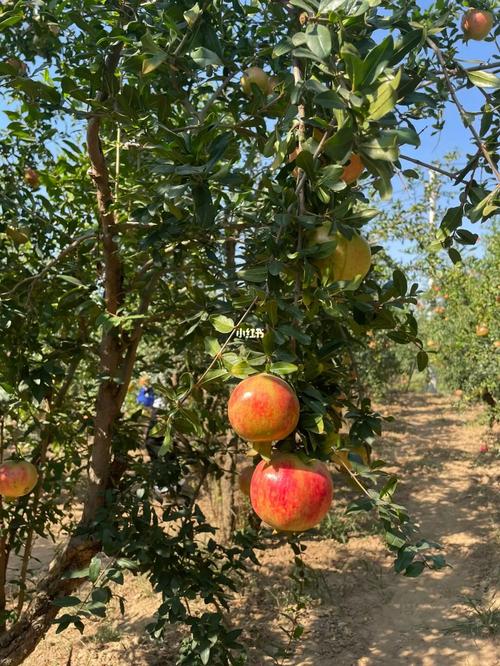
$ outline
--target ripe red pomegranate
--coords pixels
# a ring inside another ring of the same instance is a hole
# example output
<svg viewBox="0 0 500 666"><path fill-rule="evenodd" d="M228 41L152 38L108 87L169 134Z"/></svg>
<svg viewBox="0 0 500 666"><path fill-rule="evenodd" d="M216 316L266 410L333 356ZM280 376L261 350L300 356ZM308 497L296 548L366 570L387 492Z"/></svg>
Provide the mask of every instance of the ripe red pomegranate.
<svg viewBox="0 0 500 666"><path fill-rule="evenodd" d="M250 496L253 509L264 522L281 531L304 531L310 529L319 523L327 513L331 504L333 495L333 486L330 474L325 464L315 459L304 462L298 455L290 453L277 453L269 462L261 461L256 467L251 480Z"/></svg>
<svg viewBox="0 0 500 666"><path fill-rule="evenodd" d="M247 378L238 384L231 395L228 404L228 415L231 425L240 437L252 442L267 442L285 439L296 427L299 419L300 406L298 399L292 387L285 381L277 377L266 373L262 373Z"/></svg>
<svg viewBox="0 0 500 666"><path fill-rule="evenodd" d="M35 486L38 480L38 473L36 468L32 463L25 461L9 460L0 465L0 495L10 498L15 497L19 497L28 494Z"/></svg>
<svg viewBox="0 0 500 666"><path fill-rule="evenodd" d="M471 8L464 15L462 19L462 29L466 40L470 39L480 41L484 39L489 33L493 25L493 14L488 11Z"/></svg>

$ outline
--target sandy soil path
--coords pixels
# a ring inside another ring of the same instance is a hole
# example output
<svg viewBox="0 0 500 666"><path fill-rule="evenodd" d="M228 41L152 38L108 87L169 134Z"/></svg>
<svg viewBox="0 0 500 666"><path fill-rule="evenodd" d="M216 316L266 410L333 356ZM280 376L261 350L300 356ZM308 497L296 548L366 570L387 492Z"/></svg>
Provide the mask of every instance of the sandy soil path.
<svg viewBox="0 0 500 666"><path fill-rule="evenodd" d="M500 598L494 598L500 572L500 541L499 502L500 456L495 453L492 438L486 441L485 427L477 422L479 411L474 409L459 413L448 397L407 395L381 407L382 413L395 415L399 420L389 425L376 454L388 461L404 478L397 497L419 521L423 535L442 544L452 568L426 573L416 580L394 575L391 561L377 535L353 536L346 542L309 536L304 559L311 569L310 584L304 594L305 607L297 618L305 628L302 640L289 658L273 658L277 650L286 648L288 641L281 627L287 627L286 613L292 601L287 590L291 558L289 546L281 545L265 552L259 569L244 592L234 600L234 620L244 619L244 640L249 649L248 666L401 666L500 666L500 650L494 634L483 627L489 622L500 630ZM150 622L157 601L143 579L131 579L126 586L127 612L125 619L113 611L104 623L91 624L83 637L71 630L57 636L51 631L27 663L31 666L65 666L73 646L72 666L175 666L175 642L161 647L150 642L143 628ZM488 612L480 622L465 597L473 599ZM489 443L489 453L480 453L480 444ZM340 489L338 503L347 501Z"/></svg>

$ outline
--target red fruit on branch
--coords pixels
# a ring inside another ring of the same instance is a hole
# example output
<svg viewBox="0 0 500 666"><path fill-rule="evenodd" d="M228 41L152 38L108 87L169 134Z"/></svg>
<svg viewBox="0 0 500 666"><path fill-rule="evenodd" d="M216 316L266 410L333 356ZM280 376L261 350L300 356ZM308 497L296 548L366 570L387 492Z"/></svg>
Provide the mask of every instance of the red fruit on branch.
<svg viewBox="0 0 500 666"><path fill-rule="evenodd" d="M462 19L462 29L466 40L470 39L479 41L484 39L489 33L493 25L493 14L488 11L471 8L464 15Z"/></svg>
<svg viewBox="0 0 500 666"><path fill-rule="evenodd" d="M342 180L347 184L351 184L358 180L359 177L364 170L364 165L359 155L356 154L352 154L350 159L345 166L342 175Z"/></svg>
<svg viewBox="0 0 500 666"><path fill-rule="evenodd" d="M36 170L30 167L25 169L24 176L25 182L33 189L37 189L40 184L40 179L39 175Z"/></svg>
<svg viewBox="0 0 500 666"><path fill-rule="evenodd" d="M0 465L0 495L10 498L23 496L32 491L38 480L38 473L36 468L32 463L25 461L9 460Z"/></svg>
<svg viewBox="0 0 500 666"><path fill-rule="evenodd" d="M296 394L290 385L281 378L265 373L249 377L238 384L231 395L228 404L228 415L231 425L239 436L250 442L267 442L285 439L296 427L299 419L300 407Z"/></svg>
<svg viewBox="0 0 500 666"><path fill-rule="evenodd" d="M320 523L329 510L333 496L333 486L330 474L325 464L315 459L304 462L298 455L290 453L277 453L269 462L261 461L256 467L251 480L250 496L253 509L264 522L281 531L305 531Z"/></svg>

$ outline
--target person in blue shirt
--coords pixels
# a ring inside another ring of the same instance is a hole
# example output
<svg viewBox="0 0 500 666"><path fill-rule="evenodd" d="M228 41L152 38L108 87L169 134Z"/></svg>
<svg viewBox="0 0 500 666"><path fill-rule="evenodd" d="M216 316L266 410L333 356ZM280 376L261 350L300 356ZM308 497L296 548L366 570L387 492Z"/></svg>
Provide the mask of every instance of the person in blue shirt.
<svg viewBox="0 0 500 666"><path fill-rule="evenodd" d="M143 385L140 389L136 399L136 402L141 405L147 407L153 407L155 400L155 395L152 387L147 386Z"/></svg>

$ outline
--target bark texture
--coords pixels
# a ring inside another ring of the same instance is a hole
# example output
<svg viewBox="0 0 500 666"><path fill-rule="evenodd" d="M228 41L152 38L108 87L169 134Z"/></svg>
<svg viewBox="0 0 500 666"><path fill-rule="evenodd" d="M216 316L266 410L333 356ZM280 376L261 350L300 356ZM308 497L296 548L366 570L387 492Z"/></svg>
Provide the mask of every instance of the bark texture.
<svg viewBox="0 0 500 666"><path fill-rule="evenodd" d="M69 571L85 568L101 549L101 542L91 534L91 525L104 501L106 488L116 486L125 466L112 465L112 439L114 426L118 420L131 376L143 326L138 323L130 339L125 340L119 328L115 327L103 334L100 349L100 374L102 378L96 399L94 425L94 438L90 457L88 487L77 536L70 537L49 567L48 575L39 582L33 598L15 625L0 635L0 665L5 666L18 666L30 655L47 632L60 609L52 603L55 599L73 593L87 578L65 578ZM95 185L100 231L102 266L105 291L105 306L108 314L116 315L123 303L123 268L119 245L116 241L116 219L111 207L113 197L108 171L100 140L100 117L91 117L87 129L87 145L90 163L90 173ZM112 88L112 81L121 55L122 45L118 43L107 56L103 78L103 86L97 100L105 103ZM145 289L139 309L140 314L146 314L159 275L156 271Z"/></svg>

